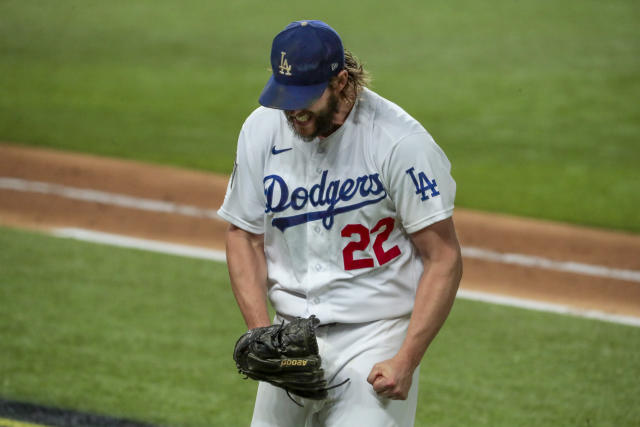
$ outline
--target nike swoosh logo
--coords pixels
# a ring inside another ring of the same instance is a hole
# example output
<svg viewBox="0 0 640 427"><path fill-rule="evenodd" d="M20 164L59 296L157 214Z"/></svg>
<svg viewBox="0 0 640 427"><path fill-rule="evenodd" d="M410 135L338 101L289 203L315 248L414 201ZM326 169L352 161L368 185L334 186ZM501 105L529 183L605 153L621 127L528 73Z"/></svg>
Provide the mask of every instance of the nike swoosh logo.
<svg viewBox="0 0 640 427"><path fill-rule="evenodd" d="M274 146L273 145L271 152L274 156L275 155L291 150L293 149L291 148L281 149L279 150Z"/></svg>

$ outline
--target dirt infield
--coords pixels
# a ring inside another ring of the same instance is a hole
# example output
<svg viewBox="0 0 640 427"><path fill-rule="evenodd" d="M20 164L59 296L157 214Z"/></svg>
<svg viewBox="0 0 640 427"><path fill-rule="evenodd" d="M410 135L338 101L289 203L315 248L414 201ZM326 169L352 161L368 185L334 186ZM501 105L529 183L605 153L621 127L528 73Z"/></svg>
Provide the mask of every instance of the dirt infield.
<svg viewBox="0 0 640 427"><path fill-rule="evenodd" d="M225 176L119 160L4 144L0 144L0 178L14 178L30 182L52 183L64 186L158 200L210 210L216 210L222 202L227 181ZM226 223L210 218L141 210L93 201L80 200L42 192L0 188L0 225L44 229L55 227L76 227L212 248L222 249ZM461 243L465 247L480 248L494 252L525 254L562 262L572 262L618 269L640 271L640 235L629 234L457 209L454 218ZM640 282L516 265L511 265L466 257L462 288L565 304L583 309L594 309L616 314L640 316Z"/></svg>

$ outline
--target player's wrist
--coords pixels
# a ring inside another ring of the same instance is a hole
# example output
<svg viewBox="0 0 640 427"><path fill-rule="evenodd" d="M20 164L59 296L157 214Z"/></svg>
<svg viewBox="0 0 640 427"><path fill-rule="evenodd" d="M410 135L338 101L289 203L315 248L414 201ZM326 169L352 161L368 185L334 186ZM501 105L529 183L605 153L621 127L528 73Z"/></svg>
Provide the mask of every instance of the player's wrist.
<svg viewBox="0 0 640 427"><path fill-rule="evenodd" d="M412 350L403 346L394 357L394 358L398 364L405 367L412 372L416 369L420 362L422 358L422 354L419 354Z"/></svg>
<svg viewBox="0 0 640 427"><path fill-rule="evenodd" d="M247 321L246 323L248 331L257 328L271 326L271 322L268 320L266 321Z"/></svg>
<svg viewBox="0 0 640 427"><path fill-rule="evenodd" d="M258 314L254 311L250 311L244 315L245 323L248 329L249 330L257 328L262 327L270 326L272 323L266 311L262 314Z"/></svg>

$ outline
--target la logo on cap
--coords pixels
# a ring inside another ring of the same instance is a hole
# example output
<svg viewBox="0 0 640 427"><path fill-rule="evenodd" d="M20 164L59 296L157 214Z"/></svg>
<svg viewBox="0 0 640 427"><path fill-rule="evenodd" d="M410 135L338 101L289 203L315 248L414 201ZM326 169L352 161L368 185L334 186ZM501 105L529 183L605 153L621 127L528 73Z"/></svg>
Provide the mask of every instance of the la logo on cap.
<svg viewBox="0 0 640 427"><path fill-rule="evenodd" d="M289 65L287 59L285 58L286 52L282 51L281 54L281 61L279 67L279 73L287 76L291 76L291 65Z"/></svg>

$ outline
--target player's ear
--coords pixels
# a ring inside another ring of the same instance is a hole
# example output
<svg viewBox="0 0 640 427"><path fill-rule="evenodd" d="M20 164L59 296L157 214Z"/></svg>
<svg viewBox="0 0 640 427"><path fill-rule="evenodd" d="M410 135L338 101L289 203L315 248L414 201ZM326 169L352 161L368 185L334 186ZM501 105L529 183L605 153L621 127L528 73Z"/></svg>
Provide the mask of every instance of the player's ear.
<svg viewBox="0 0 640 427"><path fill-rule="evenodd" d="M338 93L342 92L346 86L348 81L348 74L347 70L342 69L332 80L331 83L332 90L333 89Z"/></svg>

